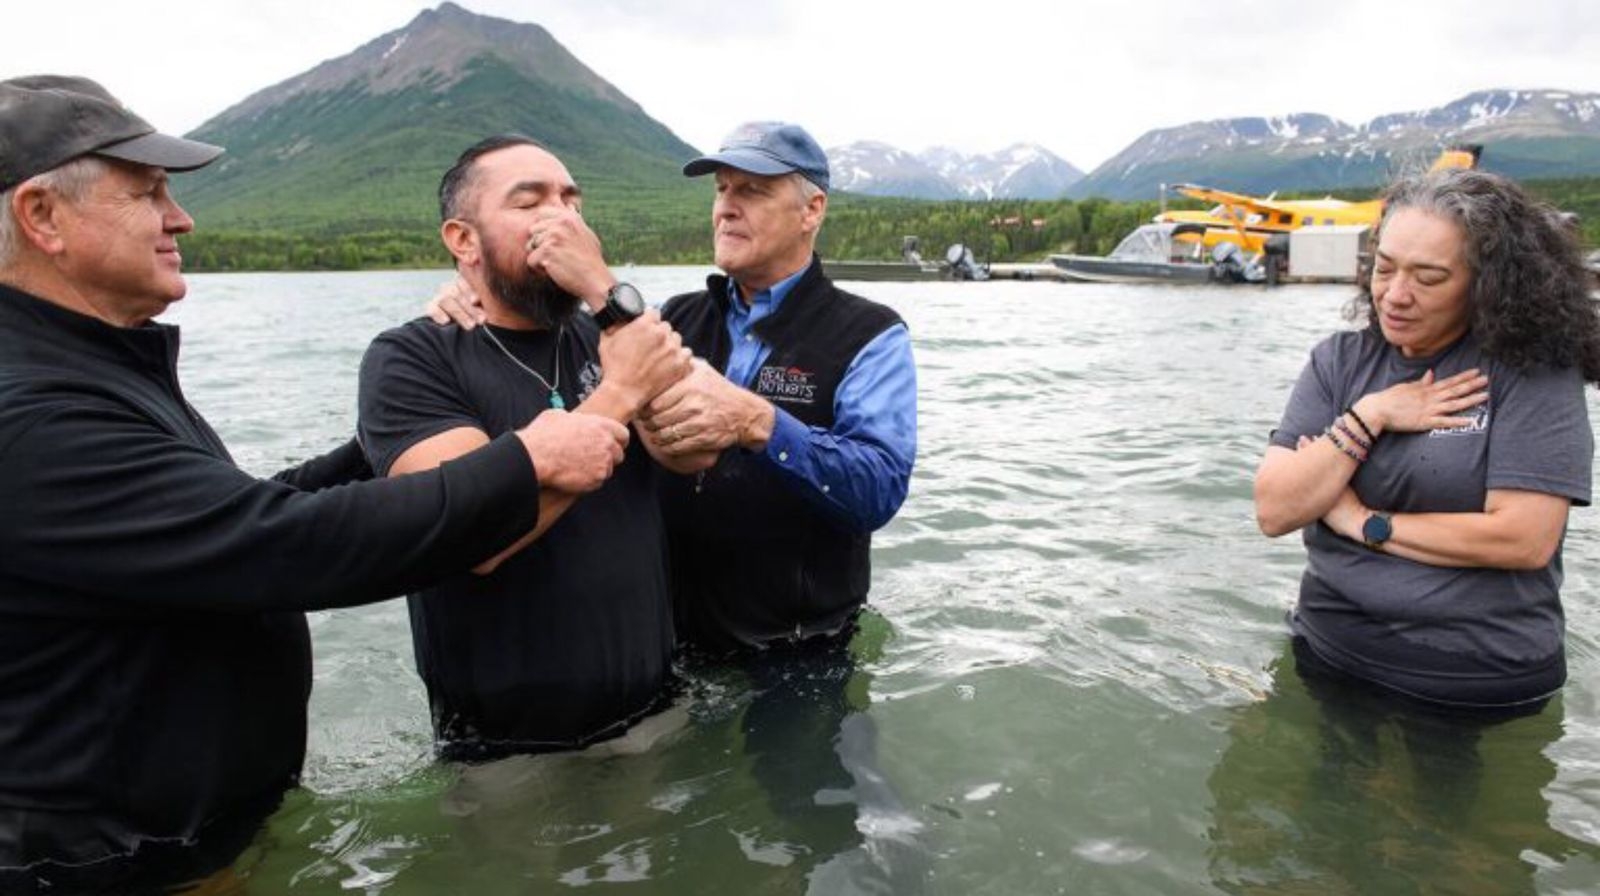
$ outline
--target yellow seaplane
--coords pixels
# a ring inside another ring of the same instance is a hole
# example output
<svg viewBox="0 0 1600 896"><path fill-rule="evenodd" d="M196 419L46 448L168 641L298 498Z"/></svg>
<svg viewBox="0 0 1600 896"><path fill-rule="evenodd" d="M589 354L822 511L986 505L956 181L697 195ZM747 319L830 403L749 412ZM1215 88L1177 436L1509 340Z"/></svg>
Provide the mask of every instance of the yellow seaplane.
<svg viewBox="0 0 1600 896"><path fill-rule="evenodd" d="M1252 256L1261 255L1269 237L1313 225L1360 225L1375 226L1382 213L1382 200L1352 202L1330 198L1316 200L1277 200L1275 194L1262 198L1191 184L1179 184L1171 188L1188 197L1217 204L1209 210L1163 211L1152 220L1157 223L1188 225L1173 239L1196 245L1196 252L1213 250L1220 243L1231 243ZM1461 145L1444 150L1429 169L1476 168L1482 149L1481 145Z"/></svg>

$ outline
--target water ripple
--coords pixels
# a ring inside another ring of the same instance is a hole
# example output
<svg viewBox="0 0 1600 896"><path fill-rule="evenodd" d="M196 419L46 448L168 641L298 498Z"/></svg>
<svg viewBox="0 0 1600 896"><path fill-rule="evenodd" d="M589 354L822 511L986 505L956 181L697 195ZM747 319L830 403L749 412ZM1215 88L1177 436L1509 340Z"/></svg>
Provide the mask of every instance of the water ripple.
<svg viewBox="0 0 1600 896"><path fill-rule="evenodd" d="M1511 772L1489 776L1495 801L1430 828L1426 795L1386 727L1360 764L1329 767L1312 707L1284 676L1284 611L1293 599L1305 557L1296 538L1262 539L1254 524L1250 484L1261 449L1311 345L1338 326L1347 288L1180 289L991 283L870 285L862 290L898 309L910 325L919 364L920 454L905 509L875 540L873 601L887 628L844 678L816 680L788 704L732 669L693 675L687 728L648 754L604 759L547 756L487 778L432 761L425 698L413 670L405 608L396 604L312 615L316 665L306 786L274 819L248 875L261 892L520 893L599 884L638 884L657 892L1214 893L1291 869L1305 892L1418 892L1418 880L1369 860L1380 846L1390 866L1481 870L1483 892L1590 891L1600 880L1600 687L1600 543L1594 510L1574 510L1565 548L1570 680L1547 741L1517 753L1519 728L1485 748ZM264 473L344 441L352 430L356 367L368 338L413 316L441 273L198 277L176 316L185 326L184 376L189 394L249 469ZM703 269L632 269L625 275L654 299L696 286Z"/></svg>

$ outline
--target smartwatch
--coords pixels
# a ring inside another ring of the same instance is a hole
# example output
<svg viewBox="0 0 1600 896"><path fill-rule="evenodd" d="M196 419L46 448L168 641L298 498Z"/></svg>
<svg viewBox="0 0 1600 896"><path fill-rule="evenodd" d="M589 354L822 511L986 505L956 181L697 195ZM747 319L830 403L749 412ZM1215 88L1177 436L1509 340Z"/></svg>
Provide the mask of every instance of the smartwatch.
<svg viewBox="0 0 1600 896"><path fill-rule="evenodd" d="M618 282L607 292L604 305L592 315L602 332L614 326L628 323L642 315L645 309L645 304L641 293L633 285L623 282Z"/></svg>
<svg viewBox="0 0 1600 896"><path fill-rule="evenodd" d="M1362 529L1363 540L1368 547L1375 550L1381 550L1384 544L1392 535L1391 514L1379 511L1375 511L1369 515L1363 524Z"/></svg>

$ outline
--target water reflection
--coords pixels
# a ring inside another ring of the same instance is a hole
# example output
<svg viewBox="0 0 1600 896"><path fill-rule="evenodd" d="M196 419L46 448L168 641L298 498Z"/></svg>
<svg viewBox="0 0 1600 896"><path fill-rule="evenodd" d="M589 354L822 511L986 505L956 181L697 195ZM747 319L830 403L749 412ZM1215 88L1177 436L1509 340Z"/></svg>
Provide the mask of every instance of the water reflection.
<svg viewBox="0 0 1600 896"><path fill-rule="evenodd" d="M1600 849L1551 828L1544 791L1557 772L1545 751L1561 735L1563 710L1559 696L1537 713L1499 719L1433 712L1328 676L1319 663L1289 647L1276 663L1271 693L1263 700L1233 712L1229 745L1208 781L1213 800L1209 863L1214 884L1228 893L1535 893L1535 874L1578 856L1600 859Z"/></svg>
<svg viewBox="0 0 1600 896"><path fill-rule="evenodd" d="M783 872L766 878L770 885L785 880L791 885L778 891L826 894L865 892L918 893L927 873L928 854L917 839L923 825L904 808L878 761L876 722L868 713L870 677L864 666L879 657L888 627L880 617L868 612L853 641L818 650L772 651L741 664L734 672L747 680L752 698L737 722L751 779L759 786L770 816L753 835L739 838L746 857L760 863L782 855Z"/></svg>
<svg viewBox="0 0 1600 896"><path fill-rule="evenodd" d="M313 846L319 855L294 873L289 889L319 889L329 884L391 895L434 892L519 893L603 883L645 883L651 893L920 893L929 874L930 856L919 840L922 823L906 810L878 762L876 721L869 715L871 674L889 629L881 618L869 613L853 639L827 650L777 651L738 664L690 659L683 668L687 693L673 708L648 720L624 738L583 752L515 757L482 765L440 765L418 778L411 798L366 807L342 803L295 822L287 812L278 821L301 829L325 831ZM272 874L258 874L255 883L269 884Z"/></svg>
<svg viewBox="0 0 1600 896"><path fill-rule="evenodd" d="M657 789L664 766L652 755L681 736L688 723L688 709L680 703L640 722L624 736L578 752L516 756L481 764L452 766L458 777L440 800L439 809L453 842L458 842L470 866L493 869L529 879L576 884L648 880L655 864L647 841L630 830L629 819L637 817L639 796Z"/></svg>
<svg viewBox="0 0 1600 896"><path fill-rule="evenodd" d="M240 871L254 896L356 893L386 896L563 892L558 880L648 875L638 892L822 893L826 874L850 878L840 890L941 893L1213 893L1225 890L1340 892L1340 881L1378 879L1360 866L1400 861L1363 853L1385 830L1394 849L1424 850L1402 868L1492 854L1519 876L1507 889L1600 893L1600 857L1535 871L1515 860L1556 863L1566 841L1543 847L1553 826L1600 843L1600 600L1600 514L1573 513L1565 551L1571 682L1549 717L1490 730L1479 741L1484 781L1456 848L1426 841L1456 834L1444 826L1411 832L1384 813L1421 811L1345 766L1324 796L1310 792L1322 714L1298 681L1281 682L1268 705L1234 710L1264 638L1278 644L1282 603L1305 567L1299 544L1262 539L1250 521L1250 465L1310 347L1338 322L1347 287L1204 291L1018 283L874 284L869 295L898 309L916 338L924 449L905 510L874 539L874 596L897 630L881 659L861 653L833 710L790 694L795 719L760 706L749 673L719 666L697 673L689 727L646 755L566 763L570 779L528 780L477 822L443 813L457 770L429 760L430 731L402 603L312 615L318 663L305 789L291 794ZM374 333L413 317L439 272L199 276L175 313L184 325L188 393L250 470L270 472L348 437L359 355ZM634 268L624 277L655 297L700 287L705 270ZM1375 725L1378 757L1395 788L1412 782L1399 727ZM1553 807L1527 806L1551 770L1526 771L1561 725L1567 734L1545 752L1560 770L1545 791ZM1506 829L1532 826L1532 835L1484 834L1492 804L1508 788ZM862 832L915 828L902 803L926 826L901 840ZM871 768L893 785L889 796L870 796ZM930 847L929 881L909 840ZM1359 835L1362 847L1339 851L1329 838ZM1415 874L1390 890L1426 891ZM1226 771L1215 767L1233 729Z"/></svg>

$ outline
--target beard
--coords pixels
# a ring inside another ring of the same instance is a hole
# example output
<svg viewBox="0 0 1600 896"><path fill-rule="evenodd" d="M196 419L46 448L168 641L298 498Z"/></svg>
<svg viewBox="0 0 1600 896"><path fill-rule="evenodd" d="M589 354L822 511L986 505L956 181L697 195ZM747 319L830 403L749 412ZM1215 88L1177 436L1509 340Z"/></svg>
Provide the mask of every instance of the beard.
<svg viewBox="0 0 1600 896"><path fill-rule="evenodd" d="M566 291L547 276L538 274L527 266L524 254L492 252L484 269L485 286L507 307L540 329L553 329L567 322L577 311L581 300Z"/></svg>

